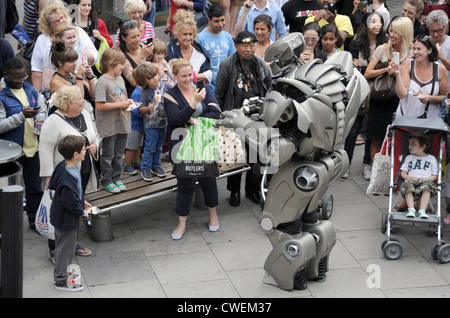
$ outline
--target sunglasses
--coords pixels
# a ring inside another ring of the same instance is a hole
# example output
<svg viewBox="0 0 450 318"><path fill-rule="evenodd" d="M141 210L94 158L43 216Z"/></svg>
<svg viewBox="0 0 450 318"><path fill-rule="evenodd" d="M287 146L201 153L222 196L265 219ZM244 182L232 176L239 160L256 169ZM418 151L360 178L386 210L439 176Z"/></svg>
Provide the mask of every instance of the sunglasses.
<svg viewBox="0 0 450 318"><path fill-rule="evenodd" d="M424 42L429 40L430 38L430 36L426 35L419 35L417 36L416 36L415 40L423 41Z"/></svg>
<svg viewBox="0 0 450 318"><path fill-rule="evenodd" d="M123 23L124 28L126 28L127 29L132 27L133 26L138 26L138 22L135 20L128 20L124 22Z"/></svg>

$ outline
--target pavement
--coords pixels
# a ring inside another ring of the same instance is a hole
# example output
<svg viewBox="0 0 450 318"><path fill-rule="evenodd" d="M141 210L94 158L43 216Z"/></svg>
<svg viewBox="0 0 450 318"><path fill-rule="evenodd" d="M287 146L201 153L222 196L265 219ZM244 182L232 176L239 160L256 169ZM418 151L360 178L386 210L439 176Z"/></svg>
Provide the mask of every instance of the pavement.
<svg viewBox="0 0 450 318"><path fill-rule="evenodd" d="M262 282L264 272L263 265L272 247L259 223L261 209L243 196L241 205L235 209L229 206L225 180L219 181L219 203L218 210L221 226L218 232L210 233L207 228L207 212L193 207L188 220L188 228L183 240L173 241L170 235L177 223L177 217L174 211L176 194L170 194L150 201L112 211L112 230L114 239L110 242L95 242L90 239L83 224L80 224L79 243L93 251L93 255L89 257L74 256L74 262L80 266L85 289L77 294L58 291L53 286L53 266L48 257L47 240L28 228L26 218L24 214L24 251L23 298L208 298L212 299L247 298L412 298L420 297L439 298L450 298L450 264L441 264L430 255L438 238L430 234L428 228L405 226L396 228L393 235L401 241L404 249L402 257L397 260L386 260L380 246L387 237L380 230L382 212L387 211L389 196L366 195L365 191L369 182L363 179L362 172L363 146L356 146L349 179L338 179L331 186L328 193L334 196L333 212L330 220L336 231L337 241L329 257L329 269L324 283L309 281L306 290L285 291ZM392 15L400 14L402 1L387 1ZM449 229L443 227L443 239L450 242Z"/></svg>
<svg viewBox="0 0 450 318"><path fill-rule="evenodd" d="M74 256L74 262L81 267L82 281L85 288L82 292L72 293L57 291L53 285L53 266L48 257L47 240L28 228L24 216L24 268L23 297L28 298L249 298L335 298L450 297L450 264L441 264L431 257L431 251L437 240L436 235L429 235L428 227L397 227L393 235L401 241L404 249L403 256L397 260L386 260L380 246L387 237L380 229L382 211L387 211L389 196L366 195L365 191L369 182L362 177L362 159L364 146L356 146L350 177L338 180L332 184L328 193L334 196L333 212L330 219L336 230L337 241L330 255L329 266L325 282L309 281L306 290L285 291L262 282L264 273L263 264L272 247L259 223L261 208L243 196L241 205L235 209L229 206L225 180L219 180L219 203L218 210L221 226L219 232L211 233L207 230L208 212L193 207L188 220L188 228L183 240L173 241L170 235L177 222L175 211L175 193L143 203L115 210L111 213L113 242L95 242L90 239L83 224L80 224L79 243L93 251L93 255L89 257ZM443 238L450 241L449 229L443 228Z"/></svg>

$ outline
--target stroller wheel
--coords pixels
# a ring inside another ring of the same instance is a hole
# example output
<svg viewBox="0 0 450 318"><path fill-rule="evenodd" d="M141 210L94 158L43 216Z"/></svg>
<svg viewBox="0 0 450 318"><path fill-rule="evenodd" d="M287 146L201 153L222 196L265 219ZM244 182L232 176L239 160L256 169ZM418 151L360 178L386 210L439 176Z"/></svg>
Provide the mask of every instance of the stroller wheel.
<svg viewBox="0 0 450 318"><path fill-rule="evenodd" d="M441 248L442 247L447 244L446 242L441 240L433 246L431 253L431 255L434 260L438 260L438 253Z"/></svg>
<svg viewBox="0 0 450 318"><path fill-rule="evenodd" d="M450 244L444 244L439 250L437 254L438 259L441 264L445 264L449 262L450 262Z"/></svg>
<svg viewBox="0 0 450 318"><path fill-rule="evenodd" d="M333 196L331 195L327 195L323 198L322 203L322 219L325 220L329 220L331 216L333 209Z"/></svg>
<svg viewBox="0 0 450 318"><path fill-rule="evenodd" d="M388 241L384 244L383 251L383 252L386 258L390 260L395 260L401 257L403 252L403 248L400 242L390 240L392 241Z"/></svg>
<svg viewBox="0 0 450 318"><path fill-rule="evenodd" d="M384 212L382 213L381 222L381 231L384 235L386 233L387 229L387 223L388 213Z"/></svg>

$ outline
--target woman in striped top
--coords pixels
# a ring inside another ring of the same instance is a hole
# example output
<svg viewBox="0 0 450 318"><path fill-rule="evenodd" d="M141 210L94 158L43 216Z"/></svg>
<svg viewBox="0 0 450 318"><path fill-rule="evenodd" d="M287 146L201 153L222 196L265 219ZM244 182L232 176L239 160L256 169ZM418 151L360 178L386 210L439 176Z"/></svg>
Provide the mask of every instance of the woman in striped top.
<svg viewBox="0 0 450 318"><path fill-rule="evenodd" d="M142 0L126 0L124 7L125 14L128 16L129 20L134 20L138 22L140 38L140 42L145 44L149 38L154 38L155 36L152 24L142 19L146 10L146 6ZM116 47L119 43L120 37L119 38L120 31L119 27L115 40Z"/></svg>

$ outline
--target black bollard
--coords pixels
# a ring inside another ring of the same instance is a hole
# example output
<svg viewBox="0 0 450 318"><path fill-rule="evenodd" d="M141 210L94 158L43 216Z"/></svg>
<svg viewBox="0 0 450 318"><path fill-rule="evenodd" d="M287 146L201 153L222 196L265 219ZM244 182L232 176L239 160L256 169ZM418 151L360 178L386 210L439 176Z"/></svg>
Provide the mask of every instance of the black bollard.
<svg viewBox="0 0 450 318"><path fill-rule="evenodd" d="M1 253L0 288L0 294L2 298L23 298L23 187L18 185L12 185L0 189L0 233L1 237L0 241Z"/></svg>

